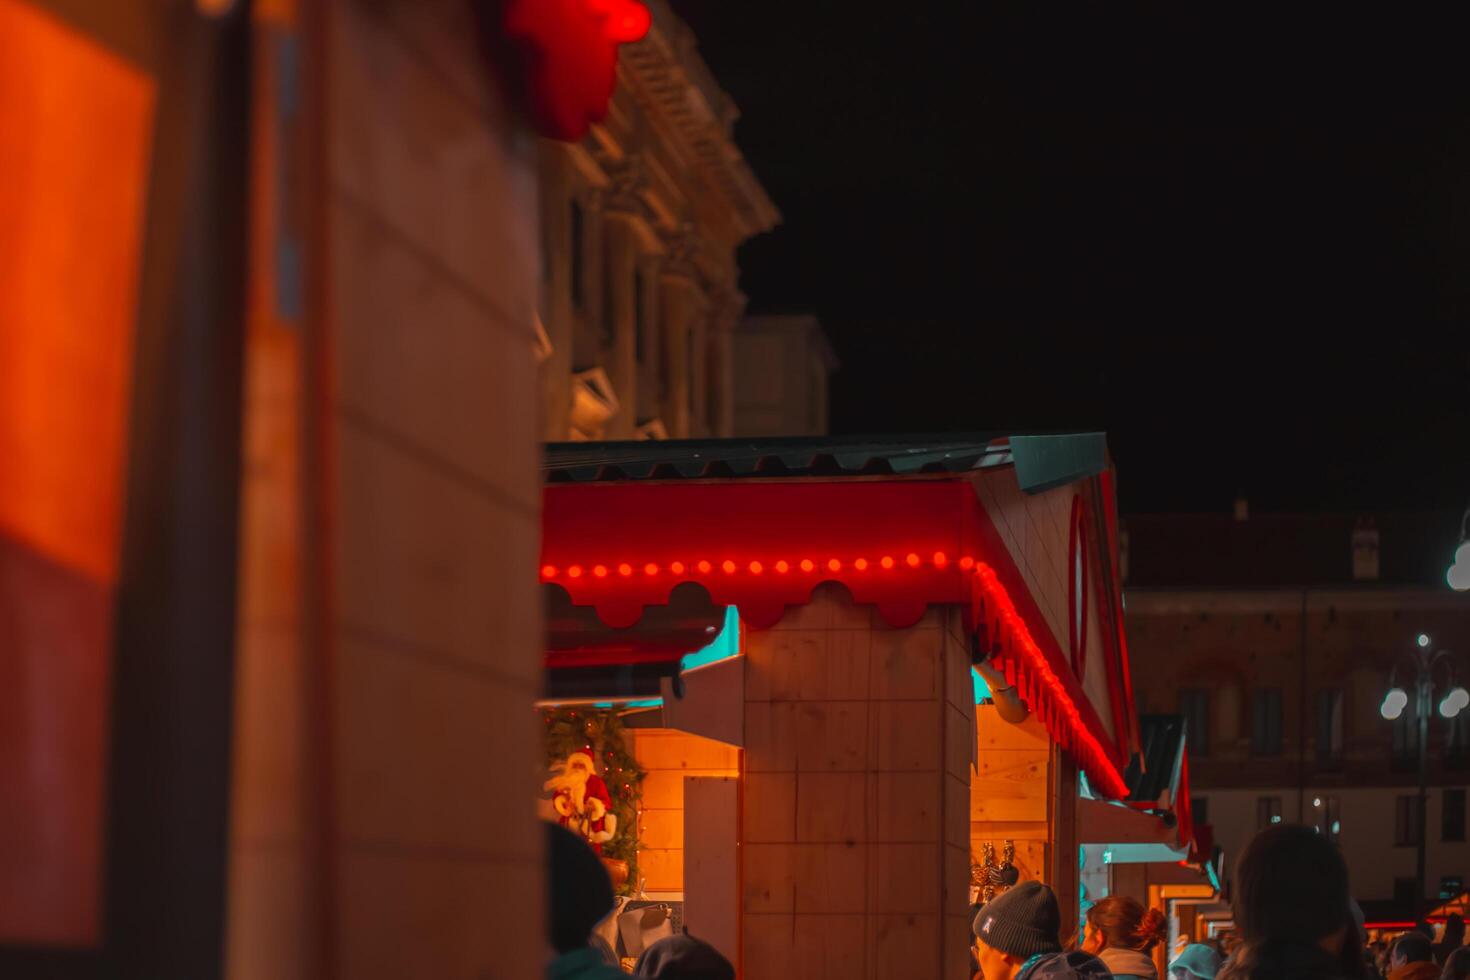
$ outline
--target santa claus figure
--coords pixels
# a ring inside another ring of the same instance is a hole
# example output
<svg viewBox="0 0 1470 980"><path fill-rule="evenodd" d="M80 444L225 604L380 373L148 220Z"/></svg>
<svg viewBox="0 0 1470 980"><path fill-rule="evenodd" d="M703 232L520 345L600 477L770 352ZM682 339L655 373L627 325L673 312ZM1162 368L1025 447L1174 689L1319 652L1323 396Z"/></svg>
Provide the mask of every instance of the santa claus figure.
<svg viewBox="0 0 1470 980"><path fill-rule="evenodd" d="M587 752L575 752L559 765L556 773L543 787L554 791L553 806L561 824L588 840L594 850L601 855L603 843L612 839L617 830L617 817L611 811L612 801L604 780L596 774L593 758Z"/></svg>

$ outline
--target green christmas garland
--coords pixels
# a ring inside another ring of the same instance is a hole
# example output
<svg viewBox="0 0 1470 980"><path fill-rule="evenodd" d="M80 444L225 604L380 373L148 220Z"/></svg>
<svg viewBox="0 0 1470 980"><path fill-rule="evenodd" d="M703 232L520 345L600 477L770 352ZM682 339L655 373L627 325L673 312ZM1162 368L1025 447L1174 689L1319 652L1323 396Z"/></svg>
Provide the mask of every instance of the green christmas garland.
<svg viewBox="0 0 1470 980"><path fill-rule="evenodd" d="M602 844L602 856L626 861L629 869L628 881L617 892L624 895L635 896L639 880L637 823L642 797L642 785L646 772L633 755L621 719L615 711L582 707L543 709L548 768L576 752L586 752L593 757L598 775L603 778L612 801L611 811L618 820L614 838Z"/></svg>

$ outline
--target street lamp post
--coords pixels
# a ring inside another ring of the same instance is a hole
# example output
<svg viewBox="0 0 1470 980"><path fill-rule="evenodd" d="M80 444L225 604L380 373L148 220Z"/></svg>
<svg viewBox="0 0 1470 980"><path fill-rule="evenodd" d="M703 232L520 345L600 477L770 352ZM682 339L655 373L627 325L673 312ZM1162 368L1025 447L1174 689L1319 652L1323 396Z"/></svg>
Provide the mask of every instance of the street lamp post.
<svg viewBox="0 0 1470 980"><path fill-rule="evenodd" d="M1459 543L1454 554L1454 561L1447 571L1446 578L1448 585L1456 591L1470 591L1470 508L1467 508L1462 517Z"/></svg>
<svg viewBox="0 0 1470 980"><path fill-rule="evenodd" d="M1433 700L1434 672L1443 663L1449 672L1450 689L1437 708L1444 719L1452 719L1470 705L1470 693L1456 683L1451 653L1446 650L1431 651L1431 638L1422 633L1417 636L1413 656L1418 734L1418 791L1416 877L1416 893L1413 912L1416 918L1420 915L1425 894L1426 874L1428 747L1429 717ZM1398 667L1396 663L1390 677L1390 688L1379 711L1386 720L1398 720L1407 704L1408 694L1394 683Z"/></svg>

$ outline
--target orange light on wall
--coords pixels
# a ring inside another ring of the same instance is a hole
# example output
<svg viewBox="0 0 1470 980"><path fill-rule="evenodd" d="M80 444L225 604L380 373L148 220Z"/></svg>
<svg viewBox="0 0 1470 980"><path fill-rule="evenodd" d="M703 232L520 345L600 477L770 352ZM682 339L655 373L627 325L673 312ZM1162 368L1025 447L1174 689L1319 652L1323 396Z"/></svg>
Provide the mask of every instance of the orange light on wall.
<svg viewBox="0 0 1470 980"><path fill-rule="evenodd" d="M118 574L143 223L156 94L154 79L30 3L0 2L0 271L0 578L0 717L0 911L0 941L88 946L99 940L103 804L108 721L112 594Z"/></svg>

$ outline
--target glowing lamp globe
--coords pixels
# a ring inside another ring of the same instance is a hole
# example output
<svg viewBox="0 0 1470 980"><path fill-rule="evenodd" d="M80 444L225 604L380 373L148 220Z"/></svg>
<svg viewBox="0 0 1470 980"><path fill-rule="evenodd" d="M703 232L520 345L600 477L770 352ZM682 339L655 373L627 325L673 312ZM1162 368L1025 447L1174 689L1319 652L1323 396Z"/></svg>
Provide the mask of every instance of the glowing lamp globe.
<svg viewBox="0 0 1470 980"><path fill-rule="evenodd" d="M1388 720L1395 720L1401 716L1408 700L1407 693L1400 688L1393 688L1386 694L1380 710L1381 716Z"/></svg>

